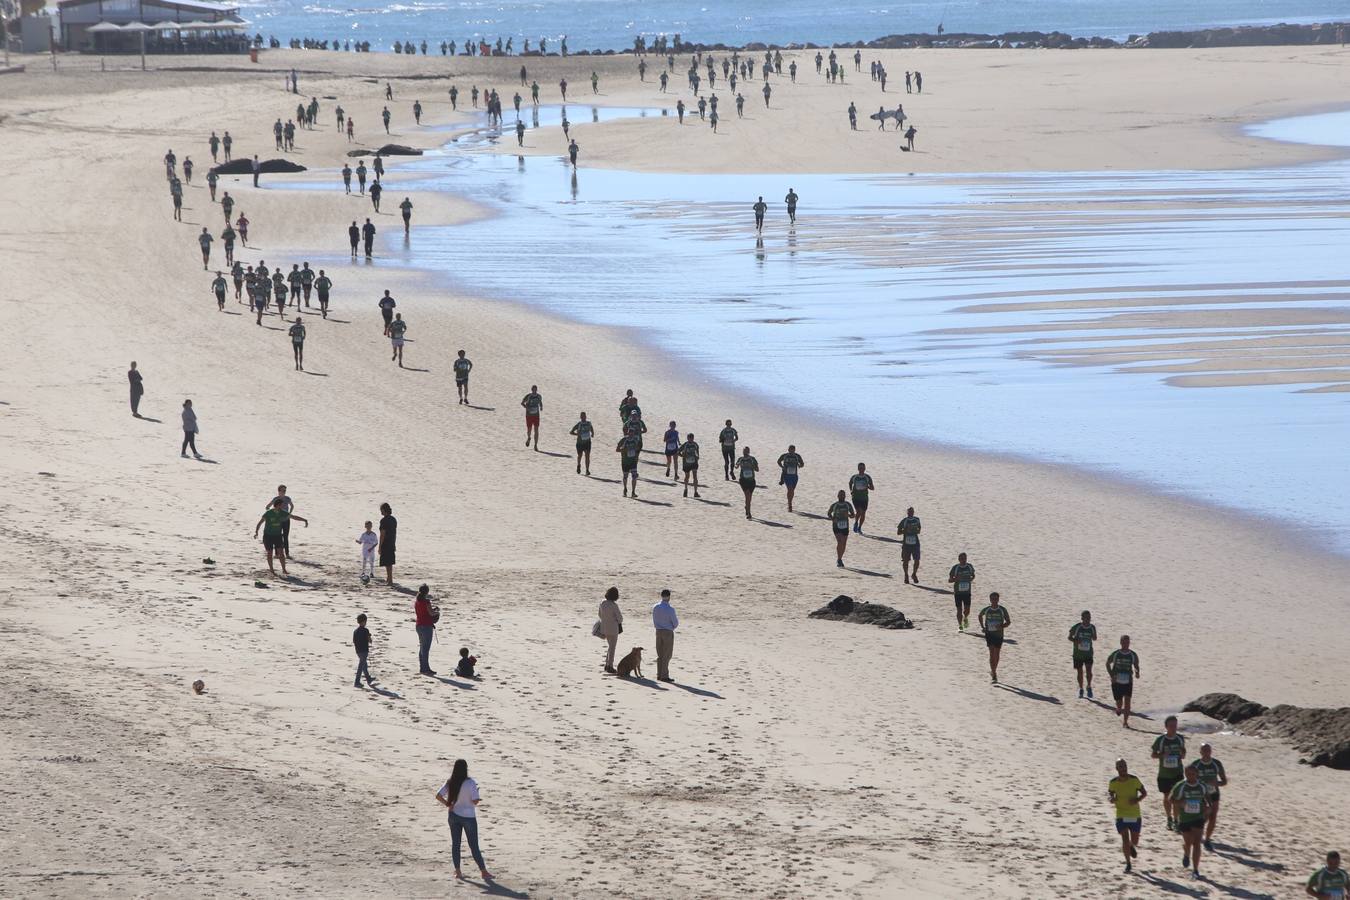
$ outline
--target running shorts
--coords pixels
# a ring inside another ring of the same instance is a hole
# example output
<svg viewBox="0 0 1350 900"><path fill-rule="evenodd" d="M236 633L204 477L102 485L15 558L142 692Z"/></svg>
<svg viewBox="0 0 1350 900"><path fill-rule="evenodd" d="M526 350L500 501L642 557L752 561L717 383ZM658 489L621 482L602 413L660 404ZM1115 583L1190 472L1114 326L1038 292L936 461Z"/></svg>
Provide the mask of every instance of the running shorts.
<svg viewBox="0 0 1350 900"><path fill-rule="evenodd" d="M584 441L578 440L576 444L576 448L578 452L589 452L591 449L591 441Z"/></svg>
<svg viewBox="0 0 1350 900"><path fill-rule="evenodd" d="M1184 775L1167 775L1159 774L1157 777L1157 786L1160 793L1164 795L1169 794L1173 787L1183 779Z"/></svg>
<svg viewBox="0 0 1350 900"><path fill-rule="evenodd" d="M1135 818L1128 820L1121 818L1116 818L1116 832L1123 833L1127 831L1137 833L1141 832L1141 818Z"/></svg>
<svg viewBox="0 0 1350 900"><path fill-rule="evenodd" d="M540 423L540 418L539 414L532 414L526 413L526 421L527 427L538 427Z"/></svg>
<svg viewBox="0 0 1350 900"><path fill-rule="evenodd" d="M1083 654L1076 651L1073 654L1073 663L1075 670L1084 666L1091 668L1093 664L1093 654Z"/></svg>
<svg viewBox="0 0 1350 900"><path fill-rule="evenodd" d="M263 534L263 545L267 550L276 551L281 550L284 545L284 535L280 533L274 534Z"/></svg>
<svg viewBox="0 0 1350 900"><path fill-rule="evenodd" d="M1132 697L1132 681L1127 684L1112 683L1112 691L1113 699L1120 701Z"/></svg>
<svg viewBox="0 0 1350 900"><path fill-rule="evenodd" d="M1177 828L1180 833L1185 833L1194 830L1202 828L1206 821L1202 818L1186 822L1178 822Z"/></svg>
<svg viewBox="0 0 1350 900"><path fill-rule="evenodd" d="M965 607L968 611L971 601L970 592L954 592L954 602L958 608Z"/></svg>
<svg viewBox="0 0 1350 900"><path fill-rule="evenodd" d="M1002 632L986 632L985 635L986 645L989 647L1001 647L1003 643L1004 639Z"/></svg>
<svg viewBox="0 0 1350 900"><path fill-rule="evenodd" d="M869 497L867 493L865 492L860 494L856 493L852 494L852 503L856 511L864 511L867 509Z"/></svg>
<svg viewBox="0 0 1350 900"><path fill-rule="evenodd" d="M782 484L791 488L795 488L798 483L799 476L795 474L790 475L785 473L782 477Z"/></svg>
<svg viewBox="0 0 1350 900"><path fill-rule="evenodd" d="M638 462L636 458L625 458L621 460L621 467L623 472L636 472Z"/></svg>
<svg viewBox="0 0 1350 900"><path fill-rule="evenodd" d="M917 541L913 544L902 544L902 562L909 562L911 559L916 562L920 561L921 552L920 545Z"/></svg>

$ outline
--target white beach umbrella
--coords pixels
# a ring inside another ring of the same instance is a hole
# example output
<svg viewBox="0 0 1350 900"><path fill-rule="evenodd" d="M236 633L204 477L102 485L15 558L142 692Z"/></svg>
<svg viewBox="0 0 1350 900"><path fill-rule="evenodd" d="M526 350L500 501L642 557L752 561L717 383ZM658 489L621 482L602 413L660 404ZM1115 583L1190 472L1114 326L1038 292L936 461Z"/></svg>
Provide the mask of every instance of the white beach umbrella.
<svg viewBox="0 0 1350 900"><path fill-rule="evenodd" d="M156 28L141 22L132 22L119 29L124 32L129 32L138 33L140 42L141 67L144 71L146 67L145 60L145 37L146 33L156 31Z"/></svg>

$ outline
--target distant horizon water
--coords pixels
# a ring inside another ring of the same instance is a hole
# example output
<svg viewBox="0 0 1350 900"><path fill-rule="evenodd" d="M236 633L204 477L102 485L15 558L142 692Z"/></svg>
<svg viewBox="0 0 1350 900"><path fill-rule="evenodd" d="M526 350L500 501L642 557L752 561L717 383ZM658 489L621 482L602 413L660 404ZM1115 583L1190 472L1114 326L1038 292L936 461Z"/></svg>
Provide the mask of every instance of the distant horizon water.
<svg viewBox="0 0 1350 900"><path fill-rule="evenodd" d="M1120 39L1153 31L1284 23L1301 24L1350 20L1344 0L1200 0L1183 5L1154 0L1005 0L994 5L980 0L919 0L902 4L878 0L839 0L826 8L800 0L748 0L714 7L697 0L649 4L625 0L422 0L355 5L333 0L244 0L238 5L256 32L286 39L369 40L375 50L388 51L395 40L428 41L428 55L439 55L439 42L454 40L460 48L469 39L513 38L515 52L522 51L526 37L536 49L540 37L547 37L552 52L565 35L571 51L631 49L635 36L679 35L695 43L853 44L900 33L932 33L941 24L946 32L999 33L1018 31L1058 31L1084 37L1099 36Z"/></svg>

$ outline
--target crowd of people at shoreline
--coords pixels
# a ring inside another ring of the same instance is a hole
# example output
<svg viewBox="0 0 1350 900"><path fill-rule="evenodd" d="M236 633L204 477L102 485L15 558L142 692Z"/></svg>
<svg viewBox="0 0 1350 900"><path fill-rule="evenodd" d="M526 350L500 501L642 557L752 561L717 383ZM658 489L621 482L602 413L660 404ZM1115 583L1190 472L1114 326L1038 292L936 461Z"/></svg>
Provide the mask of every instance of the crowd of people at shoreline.
<svg viewBox="0 0 1350 900"><path fill-rule="evenodd" d="M1208 742L1188 763L1186 741L1172 715L1148 750L1158 765L1156 783L1168 829L1181 835L1184 865L1198 878L1202 851L1212 852L1221 796L1230 778ZM274 300L278 317L285 322L288 296L297 312L288 330L296 371L304 371L305 324L299 310L315 294L321 317L327 318L332 280L305 261L271 271L263 260L249 266L234 258L235 240L247 248L248 221L242 212L231 222L234 202L227 190L220 200L226 224L220 235L227 268L217 270L210 287L219 311L225 309L231 273L236 303L247 303L259 326ZM701 447L692 431L683 431L670 419L658 452L643 446L648 430L638 398L630 389L618 404L620 436L616 444L623 497L637 500L643 454L663 457L664 475L647 482L683 481L683 497L699 500L710 485L699 481ZM849 535L863 534L876 482L862 461L820 515L793 508L806 460L793 444L776 458L777 484L784 488L787 512L829 521L837 567L844 570ZM460 839L464 834L484 880L490 880L478 843L476 812L478 789L461 758L436 798L449 812L455 874L461 878ZM1145 788L1121 758L1105 794L1112 805L1127 873L1138 856ZM724 478L741 490L746 520L754 521L753 500L767 485L760 481L760 464L729 418L716 437ZM395 584L397 522L388 503L383 503L378 528L369 520L355 539L361 550L360 580L367 585L382 567L388 587ZM281 484L255 525L254 538L261 537L269 573L278 562L285 577L291 522L310 523L295 512L295 501ZM617 586L606 590L592 633L606 643L602 671L607 675L641 678L641 648L616 661L623 620ZM1134 687L1141 675L1140 657L1125 634L1105 661L1116 713L1129 730ZM991 683L1000 684L998 670L1012 616L998 591L991 591L975 619L985 642ZM1099 636L1089 610L1067 631L1080 698L1094 700L1094 649ZM438 677L429 657L440 614L428 585L420 585L412 606L420 675ZM678 620L667 589L651 610L658 664L657 679L668 683ZM911 505L896 526L904 584L919 584L923 525ZM969 629L976 570L964 551L946 572L960 633ZM408 324L388 289L376 303L395 363L401 368ZM1348 881L1334 852L1307 884L1308 895L1343 900ZM590 477L591 454L598 436L594 420L583 411L566 435L574 440L576 473ZM545 401L534 384L518 403L524 412L525 445L538 453ZM373 642L364 611L351 640L357 656L355 687L375 685L369 667ZM192 185L193 164L185 157L180 180L177 159L171 150L163 158L176 220L180 220L184 185ZM469 383L474 364L460 348L452 366L459 404L469 405ZM183 401L183 456L198 455L195 439L200 430L191 399ZM372 257L376 228L367 217L364 229L353 220L349 235L353 259L363 242L366 257ZM132 413L139 417L145 378L134 361L128 373ZM294 126L278 119L272 130L278 149L294 148ZM355 173L360 194L366 194L366 166L362 159L354 173L346 163L341 173L347 194ZM477 658L462 646L456 676L477 679ZM722 60L723 77L735 87L733 65L744 79L754 75L736 56ZM319 111L317 98L295 110L301 128L313 128ZM762 68L767 106L769 73L781 74L782 57L766 53ZM204 270L209 271L214 236L204 227L198 237ZM384 163L376 152L370 194L376 213ZM229 131L220 140L213 131L208 144L214 162L222 145L227 162L232 156ZM789 224L795 225L799 197L790 187L785 202ZM756 232L762 230L767 207L761 196L753 207ZM694 56L689 74L692 91L698 96L701 58ZM406 197L403 204L404 234L409 232L412 204ZM484 93L500 120L500 100L495 89ZM710 90L716 81L715 59L705 60ZM922 76L906 72L906 85L922 90ZM213 169L207 179L212 202L216 201L217 180ZM885 84L885 73L873 62L873 79ZM344 110L337 106L338 129L343 130ZM861 54L854 54L855 71L861 71ZM420 123L420 101L415 101L414 118ZM789 76L795 81L795 61L789 63ZM531 93L538 104L538 83ZM566 80L559 87L566 99Z"/></svg>

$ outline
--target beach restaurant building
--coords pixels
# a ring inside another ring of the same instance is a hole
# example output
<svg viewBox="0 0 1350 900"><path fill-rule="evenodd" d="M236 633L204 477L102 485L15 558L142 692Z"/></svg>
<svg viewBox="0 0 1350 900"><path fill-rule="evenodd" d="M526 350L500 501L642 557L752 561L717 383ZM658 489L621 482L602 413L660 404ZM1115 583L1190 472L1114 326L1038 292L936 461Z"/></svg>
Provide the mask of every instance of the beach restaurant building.
<svg viewBox="0 0 1350 900"><path fill-rule="evenodd" d="M61 43L68 50L93 50L101 52L134 52L140 49L143 34L145 49L150 52L210 52L241 52L247 49L246 25L240 17L237 6L205 0L59 0Z"/></svg>

